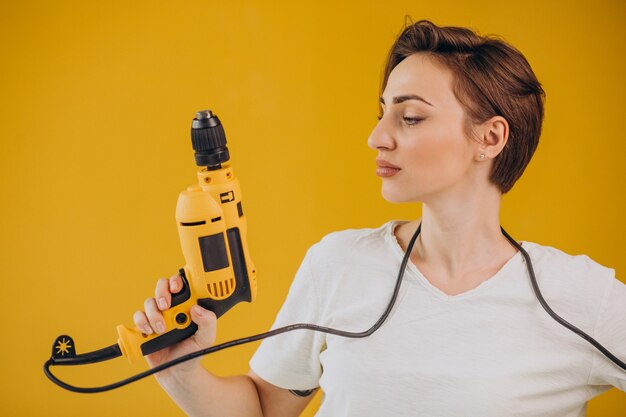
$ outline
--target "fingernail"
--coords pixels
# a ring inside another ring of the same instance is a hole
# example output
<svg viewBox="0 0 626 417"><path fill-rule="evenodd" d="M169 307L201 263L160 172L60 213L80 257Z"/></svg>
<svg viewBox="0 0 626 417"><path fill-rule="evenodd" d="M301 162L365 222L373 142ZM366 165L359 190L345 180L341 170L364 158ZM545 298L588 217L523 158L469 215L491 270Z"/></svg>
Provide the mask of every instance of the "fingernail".
<svg viewBox="0 0 626 417"><path fill-rule="evenodd" d="M152 328L149 325L145 325L143 328L143 332L148 335L152 334L153 332Z"/></svg>
<svg viewBox="0 0 626 417"><path fill-rule="evenodd" d="M179 286L178 287L178 282L172 282L170 288L171 286L170 290L174 292L177 291Z"/></svg>
<svg viewBox="0 0 626 417"><path fill-rule="evenodd" d="M158 334L165 332L165 327L163 323L161 322L157 322L156 325L156 329Z"/></svg>
<svg viewBox="0 0 626 417"><path fill-rule="evenodd" d="M167 308L167 302L165 298L164 297L160 297L158 301L158 305L161 310L166 310Z"/></svg>

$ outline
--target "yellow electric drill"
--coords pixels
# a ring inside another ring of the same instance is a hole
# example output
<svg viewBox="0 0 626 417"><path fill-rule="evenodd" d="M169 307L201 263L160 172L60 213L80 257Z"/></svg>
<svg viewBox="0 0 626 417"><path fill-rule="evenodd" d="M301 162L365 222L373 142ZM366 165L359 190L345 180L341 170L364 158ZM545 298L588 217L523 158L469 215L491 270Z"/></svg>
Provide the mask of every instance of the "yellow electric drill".
<svg viewBox="0 0 626 417"><path fill-rule="evenodd" d="M44 367L47 377L67 389L74 388L60 381L50 373L49 367L56 365L79 365L107 360L123 355L131 362L178 342L194 334L198 326L190 320L190 308L196 304L213 311L218 318L239 302L252 302L256 296L256 271L249 254L246 237L247 227L242 205L240 186L231 166L226 163L230 160L223 126L217 116L208 110L198 112L192 123L191 134L196 163L201 168L198 173L198 182L180 193L176 209L176 219L182 250L186 264L179 272L185 284L180 292L172 295L171 308L163 312L166 328L166 333L147 335L135 327L118 326L118 343L97 351L77 355L74 342L68 335L59 336L53 344L51 357Z"/></svg>
<svg viewBox="0 0 626 417"><path fill-rule="evenodd" d="M246 219L243 212L239 182L235 176L231 166L224 164L230 159L223 127L218 117L210 111L199 111L192 123L191 135L197 165L204 167L198 173L198 184L190 186L180 194L176 209L176 218L182 250L187 265L179 271L184 283L183 290L172 296L171 308L163 312L167 333L147 335L137 329L121 325L117 327L119 336L118 343L124 356L132 361L184 339L195 333L197 326L190 320L190 308L196 303L220 316L241 301L254 301L256 294L256 272L249 255L246 239Z"/></svg>

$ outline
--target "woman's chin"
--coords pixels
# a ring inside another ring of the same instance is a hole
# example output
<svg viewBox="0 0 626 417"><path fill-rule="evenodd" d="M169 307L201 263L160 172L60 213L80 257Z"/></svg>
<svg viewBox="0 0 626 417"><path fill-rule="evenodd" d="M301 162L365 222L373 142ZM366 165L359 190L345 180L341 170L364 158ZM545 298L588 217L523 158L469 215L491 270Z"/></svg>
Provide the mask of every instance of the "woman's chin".
<svg viewBox="0 0 626 417"><path fill-rule="evenodd" d="M390 190L383 186L381 193L383 198L388 202L397 204L401 203L414 202L419 202L415 198L411 198L406 192L402 193L395 190Z"/></svg>

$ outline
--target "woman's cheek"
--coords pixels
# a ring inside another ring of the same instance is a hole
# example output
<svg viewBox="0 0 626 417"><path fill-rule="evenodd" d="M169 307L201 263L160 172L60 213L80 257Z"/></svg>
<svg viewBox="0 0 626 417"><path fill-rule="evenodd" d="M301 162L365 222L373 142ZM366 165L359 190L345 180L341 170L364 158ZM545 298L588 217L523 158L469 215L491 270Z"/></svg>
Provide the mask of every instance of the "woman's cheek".
<svg viewBox="0 0 626 417"><path fill-rule="evenodd" d="M461 156L463 152L467 152L463 144L461 137L456 137L456 132L448 130L440 130L437 135L432 135L426 140L421 141L414 151L414 158L416 169L420 170L425 181L444 183L448 182L449 177L456 177L462 169L462 160Z"/></svg>

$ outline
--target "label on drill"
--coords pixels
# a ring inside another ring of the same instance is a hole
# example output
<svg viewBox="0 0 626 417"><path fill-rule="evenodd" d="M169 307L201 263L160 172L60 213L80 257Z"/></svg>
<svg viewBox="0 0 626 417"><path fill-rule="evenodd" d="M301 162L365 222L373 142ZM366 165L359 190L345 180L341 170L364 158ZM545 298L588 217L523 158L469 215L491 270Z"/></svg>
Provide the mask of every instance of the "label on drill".
<svg viewBox="0 0 626 417"><path fill-rule="evenodd" d="M224 203L230 202L235 200L234 193L232 190L224 193L222 193L220 195L220 200L223 204Z"/></svg>

